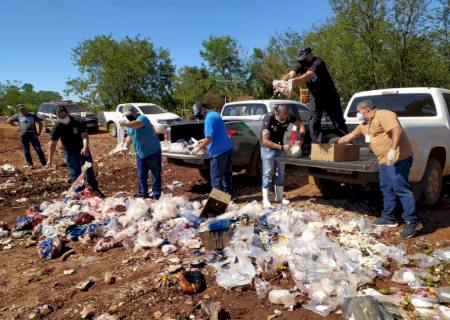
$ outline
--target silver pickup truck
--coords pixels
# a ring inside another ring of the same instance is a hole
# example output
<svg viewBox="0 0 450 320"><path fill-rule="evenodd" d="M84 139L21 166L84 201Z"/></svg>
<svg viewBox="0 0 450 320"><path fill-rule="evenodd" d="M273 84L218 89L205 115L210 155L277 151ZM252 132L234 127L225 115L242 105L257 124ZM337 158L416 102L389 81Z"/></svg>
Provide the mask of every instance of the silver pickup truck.
<svg viewBox="0 0 450 320"><path fill-rule="evenodd" d="M409 179L413 186L413 190L419 203L423 205L435 205L440 198L444 179L450 177L450 90L435 88L393 88L355 93L349 102L344 113L345 119L350 130L360 123L356 118L356 106L359 101L370 98L379 109L387 109L396 113L408 138L411 143L413 151L413 163L410 174ZM324 194L332 194L345 183L378 186L378 168L376 159L362 139L360 139L361 149L360 161L338 162L314 161L308 158L280 158L276 160L301 167L310 175L313 176L316 184Z"/></svg>

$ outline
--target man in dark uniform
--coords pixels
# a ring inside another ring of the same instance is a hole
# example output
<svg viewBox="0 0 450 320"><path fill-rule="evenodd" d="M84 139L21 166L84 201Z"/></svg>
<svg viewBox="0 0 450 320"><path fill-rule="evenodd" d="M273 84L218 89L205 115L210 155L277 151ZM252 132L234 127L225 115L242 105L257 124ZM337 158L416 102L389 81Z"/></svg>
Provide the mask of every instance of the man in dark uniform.
<svg viewBox="0 0 450 320"><path fill-rule="evenodd" d="M81 167L86 162L93 162L89 147L89 139L86 126L69 115L67 109L63 106L57 106L55 112L58 119L53 128L50 135L51 144L49 149L48 164L50 167L53 163L53 158L58 140L61 139L64 152L64 159L69 169L72 184L81 173ZM103 197L103 194L99 191L98 183L95 177L93 167L90 167L87 171L87 181L92 188L98 195Z"/></svg>
<svg viewBox="0 0 450 320"><path fill-rule="evenodd" d="M309 105L311 112L311 118L309 124L311 138L312 142L320 143L322 138L321 135L321 119L324 111L328 114L337 129L342 136L348 133L340 102L340 98L333 81L327 69L325 62L319 57L313 55L310 46L299 50L296 59L291 71L281 79L286 80L292 79L294 84L305 83L308 88L310 93Z"/></svg>

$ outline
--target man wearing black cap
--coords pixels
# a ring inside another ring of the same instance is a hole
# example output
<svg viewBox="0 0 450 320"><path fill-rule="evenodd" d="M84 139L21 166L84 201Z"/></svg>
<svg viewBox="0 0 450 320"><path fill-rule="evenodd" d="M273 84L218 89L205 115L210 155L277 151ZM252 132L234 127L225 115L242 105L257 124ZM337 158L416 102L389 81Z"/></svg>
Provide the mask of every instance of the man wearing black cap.
<svg viewBox="0 0 450 320"><path fill-rule="evenodd" d="M311 138L312 142L321 143L321 119L324 111L328 114L339 132L342 136L348 133L340 102L340 98L333 81L327 69L325 62L319 57L313 55L310 46L300 50L297 54L296 61L292 67L292 70L281 79L286 80L292 79L294 83L306 83L310 93L309 105L311 112L311 118L309 124Z"/></svg>
<svg viewBox="0 0 450 320"><path fill-rule="evenodd" d="M77 177L81 174L81 167L86 162L94 163L90 152L89 143L89 139L86 126L69 115L67 109L63 106L57 106L55 111L57 118L57 120L50 134L50 139L51 141L49 149L48 164L49 166L53 165L53 158L56 148L58 140L61 139L64 152L64 159L69 169L70 173L71 182L74 182ZM91 167L87 169L87 182L98 195L102 197L105 196L100 192L92 165Z"/></svg>
<svg viewBox="0 0 450 320"><path fill-rule="evenodd" d="M46 159L38 138L42 131L42 125L41 120L33 113L28 112L24 104L18 104L16 108L20 113L9 118L7 121L10 125L15 126L16 122L18 124L20 131L20 139L26 161L29 168L33 168L33 162L30 151L30 144L32 145L38 156L42 166L46 166ZM36 128L36 124L38 124L38 129Z"/></svg>

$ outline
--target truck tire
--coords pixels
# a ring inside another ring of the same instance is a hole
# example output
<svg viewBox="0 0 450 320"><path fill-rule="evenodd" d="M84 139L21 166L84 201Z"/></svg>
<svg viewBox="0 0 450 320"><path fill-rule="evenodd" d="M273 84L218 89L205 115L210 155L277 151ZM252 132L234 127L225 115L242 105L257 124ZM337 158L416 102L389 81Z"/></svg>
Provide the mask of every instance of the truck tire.
<svg viewBox="0 0 450 320"><path fill-rule="evenodd" d="M107 125L107 127L108 133L113 137L117 137L117 127L115 123L112 122Z"/></svg>
<svg viewBox="0 0 450 320"><path fill-rule="evenodd" d="M199 170L199 174L200 174L202 178L209 182L210 182L211 178L210 176L210 172L209 168L207 169L197 169Z"/></svg>
<svg viewBox="0 0 450 320"><path fill-rule="evenodd" d="M326 179L315 177L313 177L314 179L315 184L325 198L331 198L339 195L340 188L340 184L338 182Z"/></svg>
<svg viewBox="0 0 450 320"><path fill-rule="evenodd" d="M432 206L436 204L439 200L441 196L442 187L443 183L443 173L441 165L439 161L434 158L429 158L422 180L422 184L423 188L419 202L422 205L428 206Z"/></svg>

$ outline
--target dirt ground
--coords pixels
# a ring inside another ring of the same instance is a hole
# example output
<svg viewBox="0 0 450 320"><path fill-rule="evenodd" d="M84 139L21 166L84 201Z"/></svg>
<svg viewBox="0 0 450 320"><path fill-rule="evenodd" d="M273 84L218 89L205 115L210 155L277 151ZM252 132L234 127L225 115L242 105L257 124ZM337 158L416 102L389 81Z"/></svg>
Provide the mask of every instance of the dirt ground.
<svg viewBox="0 0 450 320"><path fill-rule="evenodd" d="M291 312L280 306L271 305L267 299L259 300L252 285L227 292L215 284L214 271L208 267L203 268L208 288L200 294L189 296L180 294L172 278L165 275L168 265L158 249L139 252L128 251L124 246L104 252L95 253L92 248L73 242L68 245L77 252L65 261L58 259L42 261L37 252L36 242L29 239L15 239L13 249L0 251L0 319L80 319L80 312L89 304L97 316L106 312L118 319L207 319L206 314L198 306L199 302L218 301L222 307L221 319L266 319L277 310L283 312L276 319L324 319L300 306ZM23 215L26 208L48 200L61 198L61 193L69 188L67 168L63 166L62 153L58 152L56 169L39 168L32 171L23 169L25 162L18 139L17 130L2 123L0 127L0 164L9 163L23 171L14 177L0 177L0 184L10 181L11 187L0 190L0 220L12 227L17 216ZM357 188L335 199L324 199L314 185L308 184L308 178L288 168L286 189L293 206L312 208L326 215L361 214L373 219L380 212L380 198L376 194ZM115 145L115 141L104 131L91 136L91 148L101 190L107 195L123 192L133 195L137 192L136 169L133 158L128 156L110 157L108 153ZM450 203L447 185L443 199L435 208L421 208L420 213L424 228L423 233L416 238L405 240L409 253L418 251L425 245L432 249L450 245ZM166 188L163 192L187 196L190 200L206 198L210 190L208 183L195 170L165 164L163 170L163 186L176 180L183 182L182 186L171 191ZM240 175L234 177L237 204L260 199L259 181ZM383 242L395 244L400 244L399 229L383 235ZM76 285L92 276L95 283L86 291L76 290ZM277 284L287 289L295 286L289 278L280 277ZM110 270L116 278L115 284L104 283L104 274ZM192 253L181 250L171 256L178 256L184 263ZM398 284L376 280L376 287L402 286ZM340 311L331 313L328 319L341 319ZM48 136L43 134L41 141L45 150L48 143ZM75 269L73 275L64 275L64 270ZM36 156L32 150L35 165L40 166Z"/></svg>

